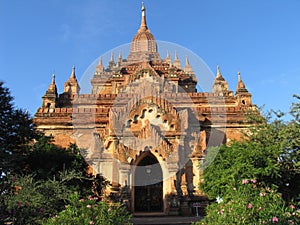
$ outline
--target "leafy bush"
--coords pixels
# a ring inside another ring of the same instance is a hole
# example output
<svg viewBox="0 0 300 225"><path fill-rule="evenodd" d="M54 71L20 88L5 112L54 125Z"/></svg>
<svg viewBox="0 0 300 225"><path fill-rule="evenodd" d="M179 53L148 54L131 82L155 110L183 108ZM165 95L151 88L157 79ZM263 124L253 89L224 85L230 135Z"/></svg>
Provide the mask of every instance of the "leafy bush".
<svg viewBox="0 0 300 225"><path fill-rule="evenodd" d="M270 186L277 183L280 177L279 170L278 159L279 155L278 150L270 146L262 149L259 143L253 142L234 142L228 146L224 145L218 148L219 152L209 167L204 170L203 174L204 182L200 183L200 189L206 193L211 199L215 199L218 196L226 196L227 191L241 184L242 179L250 179L254 177L260 181L262 180ZM214 149L208 148L208 157Z"/></svg>
<svg viewBox="0 0 300 225"><path fill-rule="evenodd" d="M5 186L1 195L0 220L0 222L11 222L14 224L18 224L23 225L28 224L32 225L36 224L40 224L40 222L43 218L52 216L62 210L67 202L68 198L71 194L69 188L60 180L34 181L34 177L29 175L27 176L20 176L8 177L8 179L0 179L3 182L1 186Z"/></svg>
<svg viewBox="0 0 300 225"><path fill-rule="evenodd" d="M70 203L66 206L64 210L57 215L47 220L43 225L70 225L68 224L77 225L93 224L98 225L123 225L130 224L130 215L124 207L118 203L111 203L105 200L100 201L97 197L89 197L85 199L80 199L78 194L75 193L70 199Z"/></svg>
<svg viewBox="0 0 300 225"><path fill-rule="evenodd" d="M292 119L289 121L282 120L283 113L276 113L275 119L271 120L270 116L265 118L259 115L255 114L249 117L253 123L253 127L249 127L244 140L241 142L232 142L220 147L212 147L208 148L206 157L204 162L203 181L200 185L200 189L207 194L210 199L217 199L218 204L213 202L207 209L207 214L204 220L199 223L204 225L219 224L300 224L299 217L299 211L294 210L300 205L294 206L293 202L299 198L300 190L300 103L292 104L291 113ZM296 96L299 101L300 97Z"/></svg>
<svg viewBox="0 0 300 225"><path fill-rule="evenodd" d="M76 188L73 184L69 185L75 180L86 180L87 178L81 176L81 174L74 171L62 171L56 178L44 180L35 180L34 175L24 175L6 176L1 178L0 189L1 193L0 198L0 224L8 223L25 225L26 224L34 225L39 224L64 210L66 204L74 202L70 197L75 192L82 190L82 188ZM101 189L105 187L108 183L102 176L98 175L95 177L90 179L89 182L96 190L94 194L101 193ZM92 193L92 186L89 186L90 192L84 192L80 194ZM109 214L113 216L113 211ZM120 212L125 212L124 210L120 210Z"/></svg>
<svg viewBox="0 0 300 225"><path fill-rule="evenodd" d="M300 115L300 110L295 105L292 107L295 118L288 122L277 117L273 120L263 118L254 114L251 119L253 120L253 127L249 128L247 138L240 142L232 142L220 147L212 147L208 148L203 166L204 166L203 177L204 182L200 183L200 189L207 194L212 199L219 195L225 196L229 186L231 189L242 181L242 179L249 179L255 177L258 181L262 181L269 186L275 185L278 192L282 194L283 199L288 203L300 195L300 121L298 121L296 115Z"/></svg>
<svg viewBox="0 0 300 225"><path fill-rule="evenodd" d="M58 176L61 171L68 170L73 170L84 175L88 169L88 165L85 160L83 156L80 154L80 150L75 144L71 144L68 148L62 148L55 146L52 142L53 140L49 137L43 136L36 141L32 147L31 145L32 150L28 154L26 165L26 173L35 174L35 179L44 179L53 178L54 176Z"/></svg>
<svg viewBox="0 0 300 225"><path fill-rule="evenodd" d="M218 203L212 203L207 209L207 215L204 220L197 223L199 225L213 225L220 224L224 225L241 224L245 225L262 224L279 224L283 225L294 224L300 224L300 213L296 211L296 208L293 204L287 205L278 192L274 189L268 188L254 180L242 180L241 185L238 186L229 190L227 196L223 198L218 197Z"/></svg>

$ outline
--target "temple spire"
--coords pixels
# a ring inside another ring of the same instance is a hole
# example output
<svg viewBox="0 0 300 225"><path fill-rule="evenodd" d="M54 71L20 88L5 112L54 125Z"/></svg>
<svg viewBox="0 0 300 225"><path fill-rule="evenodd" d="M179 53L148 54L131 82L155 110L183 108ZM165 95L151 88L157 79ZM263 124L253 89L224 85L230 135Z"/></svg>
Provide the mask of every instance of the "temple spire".
<svg viewBox="0 0 300 225"><path fill-rule="evenodd" d="M177 51L175 51L175 55L174 60L179 60Z"/></svg>
<svg viewBox="0 0 300 225"><path fill-rule="evenodd" d="M102 58L102 57L101 55L98 65L96 67L96 72L99 73L100 73L104 72L104 68Z"/></svg>
<svg viewBox="0 0 300 225"><path fill-rule="evenodd" d="M148 29L146 21L146 9L144 5L144 2L142 2L142 10L141 8L142 12L142 16L141 23L139 31L144 31L148 30Z"/></svg>
<svg viewBox="0 0 300 225"><path fill-rule="evenodd" d="M49 86L47 92L52 93L57 92L57 89L55 81L55 75L53 72L52 77L51 84Z"/></svg>
<svg viewBox="0 0 300 225"><path fill-rule="evenodd" d="M169 52L167 52L166 61L169 65L170 66L172 66L172 60L170 55Z"/></svg>
<svg viewBox="0 0 300 225"><path fill-rule="evenodd" d="M114 62L114 52L112 52L111 55L110 62Z"/></svg>
<svg viewBox="0 0 300 225"><path fill-rule="evenodd" d="M70 94L79 94L80 89L75 73L75 66L72 67L72 72L70 77L64 84L64 92Z"/></svg>
<svg viewBox="0 0 300 225"><path fill-rule="evenodd" d="M224 93L228 93L229 89L228 88L228 84L224 78L223 77L220 70L220 66L218 64L217 66L217 73L216 77L214 81L213 88L213 93L215 93L223 95Z"/></svg>
<svg viewBox="0 0 300 225"><path fill-rule="evenodd" d="M169 50L168 52L167 50L167 54L166 58L170 58Z"/></svg>
<svg viewBox="0 0 300 225"><path fill-rule="evenodd" d="M239 70L238 72L238 82L242 81L241 80L241 74Z"/></svg>
<svg viewBox="0 0 300 225"><path fill-rule="evenodd" d="M55 82L55 75L53 72L52 76L52 80L51 83L48 88L44 96L42 97L43 101L43 107L46 108L55 108L57 99L58 97L57 88Z"/></svg>
<svg viewBox="0 0 300 225"><path fill-rule="evenodd" d="M110 59L108 68L111 70L113 69L115 65L114 56L114 52L111 53L111 58Z"/></svg>
<svg viewBox="0 0 300 225"><path fill-rule="evenodd" d="M178 68L179 69L181 69L181 63L178 57L177 51L175 51L174 64L174 66Z"/></svg>
<svg viewBox="0 0 300 225"><path fill-rule="evenodd" d="M239 70L238 75L238 82L236 90L237 93L244 92L248 92L248 91L245 84L242 80L241 78L241 74Z"/></svg>
<svg viewBox="0 0 300 225"><path fill-rule="evenodd" d="M55 85L55 73L53 73L52 76L52 80L51 84L54 85Z"/></svg>
<svg viewBox="0 0 300 225"><path fill-rule="evenodd" d="M185 63L186 66L191 64L189 64L188 54L186 57L186 65Z"/></svg>
<svg viewBox="0 0 300 225"><path fill-rule="evenodd" d="M236 90L236 95L239 105L251 105L252 103L252 96L248 91L246 87L244 82L243 82L241 78L241 74L239 70L238 75L238 82Z"/></svg>
<svg viewBox="0 0 300 225"><path fill-rule="evenodd" d="M76 78L75 73L75 65L73 65L72 69L71 78Z"/></svg>
<svg viewBox="0 0 300 225"><path fill-rule="evenodd" d="M218 64L217 66L217 75L218 79L220 77L222 77L220 70L220 66Z"/></svg>
<svg viewBox="0 0 300 225"><path fill-rule="evenodd" d="M103 60L101 55L99 62L99 65L102 66L103 66Z"/></svg>
<svg viewBox="0 0 300 225"><path fill-rule="evenodd" d="M153 35L150 31L147 26L146 19L146 10L144 4L142 4L142 10L141 8L142 14L141 23L139 28L137 32L132 41L130 48L130 53L128 56L127 61L130 62L154 61L160 61L161 59L159 54L157 50L157 44Z"/></svg>
<svg viewBox="0 0 300 225"><path fill-rule="evenodd" d="M193 71L191 66L189 62L188 56L186 56L186 59L184 71L188 73L192 73Z"/></svg>
<svg viewBox="0 0 300 225"><path fill-rule="evenodd" d="M118 66L121 66L122 62L122 54L123 53L119 52L118 59L117 64L118 62Z"/></svg>

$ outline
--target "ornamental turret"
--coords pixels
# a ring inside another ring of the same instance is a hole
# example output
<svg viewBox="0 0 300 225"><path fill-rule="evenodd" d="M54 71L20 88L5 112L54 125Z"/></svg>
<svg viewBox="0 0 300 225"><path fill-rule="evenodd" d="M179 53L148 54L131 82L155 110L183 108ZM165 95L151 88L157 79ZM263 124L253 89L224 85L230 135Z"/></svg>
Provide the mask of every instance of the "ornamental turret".
<svg viewBox="0 0 300 225"><path fill-rule="evenodd" d="M236 90L236 95L238 102L239 105L251 105L252 103L252 96L248 91L243 81L242 81L240 72L238 72L238 82Z"/></svg>
<svg viewBox="0 0 300 225"><path fill-rule="evenodd" d="M188 56L186 56L186 61L185 65L184 70L186 73L193 74L193 70L192 67L189 62Z"/></svg>
<svg viewBox="0 0 300 225"><path fill-rule="evenodd" d="M70 95L80 94L79 93L80 89L80 87L77 81L75 73L75 65L74 67L73 65L71 74L69 78L66 83L65 81L64 88L64 93L66 93Z"/></svg>
<svg viewBox="0 0 300 225"><path fill-rule="evenodd" d="M173 64L177 69L181 69L181 63L178 57L177 51L176 53L175 51L174 63Z"/></svg>
<svg viewBox="0 0 300 225"><path fill-rule="evenodd" d="M168 51L167 54L165 61L169 64L170 68L172 65L172 60L170 55Z"/></svg>
<svg viewBox="0 0 300 225"><path fill-rule="evenodd" d="M122 64L122 60L123 62L121 51L118 56L117 65L117 67L120 67Z"/></svg>
<svg viewBox="0 0 300 225"><path fill-rule="evenodd" d="M114 52L112 52L111 55L111 57L109 61L108 70L113 70L113 69L115 66Z"/></svg>
<svg viewBox="0 0 300 225"><path fill-rule="evenodd" d="M104 72L104 68L102 58L101 56L98 64L96 67L96 73L99 74L103 73Z"/></svg>
<svg viewBox="0 0 300 225"><path fill-rule="evenodd" d="M223 95L228 92L228 84L227 82L223 77L221 73L220 68L221 67L217 66L217 74L213 84L212 92L217 94L219 95Z"/></svg>
<svg viewBox="0 0 300 225"><path fill-rule="evenodd" d="M57 89L55 81L55 74L53 74L51 83L48 88L45 94L42 98L43 102L42 107L45 108L55 108L56 106L58 96Z"/></svg>

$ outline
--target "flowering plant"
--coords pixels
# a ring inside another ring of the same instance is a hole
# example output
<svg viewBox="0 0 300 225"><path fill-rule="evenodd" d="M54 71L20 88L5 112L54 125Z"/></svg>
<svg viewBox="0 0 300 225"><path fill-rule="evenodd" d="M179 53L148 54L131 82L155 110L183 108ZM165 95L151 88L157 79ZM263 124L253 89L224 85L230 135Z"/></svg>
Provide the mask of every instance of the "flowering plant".
<svg viewBox="0 0 300 225"><path fill-rule="evenodd" d="M123 225L130 224L130 215L127 211L125 207L118 203L112 203L106 200L100 200L96 197L89 196L89 197L84 199L80 199L78 194L76 193L70 197L70 205L66 205L65 210L54 216L43 223L45 225L70 225L68 224L77 225L89 224L98 225L102 224L109 225Z"/></svg>
<svg viewBox="0 0 300 225"><path fill-rule="evenodd" d="M33 225L40 224L40 221L62 210L71 192L69 190L62 182L55 180L48 180L43 182L34 180L33 176L29 175L23 176L7 176L1 180L5 185L5 189L1 189L3 190L0 196L0 224L28 224Z"/></svg>
<svg viewBox="0 0 300 225"><path fill-rule="evenodd" d="M295 224L300 224L300 217L299 212L296 211L294 204L287 205L275 188L269 188L258 182L254 179L250 180L243 179L240 185L229 190L227 196L224 197L222 202L210 204L207 209L207 215L204 220L196 223L200 225L210 225L221 224L225 225L238 224L278 224L282 225Z"/></svg>

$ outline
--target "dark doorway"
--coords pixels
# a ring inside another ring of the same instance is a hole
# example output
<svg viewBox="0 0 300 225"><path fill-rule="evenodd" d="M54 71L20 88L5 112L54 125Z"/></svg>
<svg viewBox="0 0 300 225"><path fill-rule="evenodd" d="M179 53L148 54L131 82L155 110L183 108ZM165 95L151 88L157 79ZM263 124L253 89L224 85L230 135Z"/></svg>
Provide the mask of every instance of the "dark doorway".
<svg viewBox="0 0 300 225"><path fill-rule="evenodd" d="M135 212L163 212L163 181L162 170L160 165L155 156L150 153L147 153L138 164L135 168L134 181L134 200Z"/></svg>

